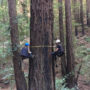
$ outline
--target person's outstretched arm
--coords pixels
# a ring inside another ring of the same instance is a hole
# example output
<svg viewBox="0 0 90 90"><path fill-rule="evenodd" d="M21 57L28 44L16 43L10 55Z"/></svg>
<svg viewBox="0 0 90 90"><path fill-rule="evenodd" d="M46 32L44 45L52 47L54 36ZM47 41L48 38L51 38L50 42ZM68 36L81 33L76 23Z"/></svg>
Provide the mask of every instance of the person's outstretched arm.
<svg viewBox="0 0 90 90"><path fill-rule="evenodd" d="M30 47L28 45L28 53L31 54Z"/></svg>
<svg viewBox="0 0 90 90"><path fill-rule="evenodd" d="M59 49L60 48L56 48L55 52L57 52Z"/></svg>

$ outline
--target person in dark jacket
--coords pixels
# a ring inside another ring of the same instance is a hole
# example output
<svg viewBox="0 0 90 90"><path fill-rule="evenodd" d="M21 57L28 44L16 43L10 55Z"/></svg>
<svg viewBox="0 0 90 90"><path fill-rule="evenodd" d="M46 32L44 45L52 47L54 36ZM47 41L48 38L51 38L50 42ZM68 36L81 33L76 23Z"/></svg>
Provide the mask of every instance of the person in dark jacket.
<svg viewBox="0 0 90 90"><path fill-rule="evenodd" d="M20 54L22 58L22 60L28 58L33 59L35 57L31 54L33 53L30 51L29 45L30 47L29 43L25 43L25 47L22 48Z"/></svg>
<svg viewBox="0 0 90 90"><path fill-rule="evenodd" d="M52 55L55 60L56 60L57 55L59 57L63 56L64 52L62 45L60 44L60 40L58 38L56 41L56 48L54 52L52 52Z"/></svg>

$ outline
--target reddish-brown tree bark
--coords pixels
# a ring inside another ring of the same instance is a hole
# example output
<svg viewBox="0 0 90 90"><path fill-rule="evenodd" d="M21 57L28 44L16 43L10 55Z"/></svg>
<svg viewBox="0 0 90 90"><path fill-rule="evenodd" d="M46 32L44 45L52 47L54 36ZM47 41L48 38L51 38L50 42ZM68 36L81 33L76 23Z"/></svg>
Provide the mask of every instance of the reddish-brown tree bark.
<svg viewBox="0 0 90 90"><path fill-rule="evenodd" d="M79 14L78 16L79 12L78 9L79 11L79 7L77 6L78 2L78 0L73 0L74 10L73 9L74 13L75 24L76 22L75 27L75 36L79 35L78 34L78 28L77 23L79 23L79 16L78 18Z"/></svg>
<svg viewBox="0 0 90 90"><path fill-rule="evenodd" d="M65 0L65 7L66 21L66 53L67 59L67 63L66 74L67 72L66 83L68 85L65 85L69 88L71 88L75 86L75 79L74 66L75 68L74 61L75 60L74 57L73 45L72 38L72 25L71 12L71 0Z"/></svg>
<svg viewBox="0 0 90 90"><path fill-rule="evenodd" d="M21 60L19 48L19 36L18 27L18 23L16 17L17 17L16 6L16 0L8 0L9 15L10 21L10 30L11 40L12 46L13 60L14 70L15 76L16 86L17 90L27 90L26 80L25 79L23 71L22 73L21 64Z"/></svg>
<svg viewBox="0 0 90 90"><path fill-rule="evenodd" d="M64 38L64 34L63 21L63 9L62 0L58 0L60 6L59 7L59 25L60 37L61 42L64 49L64 53L65 51L65 47ZM61 62L62 74L64 77L66 74L66 62L65 53L61 58Z"/></svg>
<svg viewBox="0 0 90 90"><path fill-rule="evenodd" d="M31 0L31 13L30 30L31 46L31 50L35 56L35 58L34 59L30 61L29 76L29 90L54 90L54 82L53 82L54 80L52 66L52 57L51 55L52 49L51 45L52 46L53 37L52 36L53 19L53 0Z"/></svg>

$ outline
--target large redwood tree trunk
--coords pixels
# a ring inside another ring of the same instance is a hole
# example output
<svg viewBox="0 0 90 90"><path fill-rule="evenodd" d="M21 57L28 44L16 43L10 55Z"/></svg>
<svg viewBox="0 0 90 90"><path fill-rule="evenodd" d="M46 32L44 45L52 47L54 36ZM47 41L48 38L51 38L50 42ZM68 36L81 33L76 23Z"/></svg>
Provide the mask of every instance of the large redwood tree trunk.
<svg viewBox="0 0 90 90"><path fill-rule="evenodd" d="M74 53L73 48L72 35L72 25L71 12L71 0L65 0L65 7L66 21L66 50L67 62L67 66L66 70L67 74L66 81L68 89L69 88L71 88L75 86L75 79L74 66Z"/></svg>
<svg viewBox="0 0 90 90"><path fill-rule="evenodd" d="M52 58L51 54L52 50L52 34L53 18L53 0L31 0L31 13L30 30L31 46L31 50L35 56L36 57L32 60L30 60L29 77L29 90L54 90L54 82L53 82L54 80L52 66Z"/></svg>
<svg viewBox="0 0 90 90"><path fill-rule="evenodd" d="M62 0L58 0L59 4L60 2L59 11L59 25L60 37L61 42L64 49L64 53L65 51L65 47L64 38L64 34L63 21L63 9ZM61 63L62 75L65 76L66 74L66 62L65 53L61 58Z"/></svg>
<svg viewBox="0 0 90 90"><path fill-rule="evenodd" d="M8 0L9 15L10 19L10 29L11 39L12 47L13 57L14 71L15 75L16 87L17 90L27 90L27 87L25 79L24 74L22 71L21 66L21 60L19 48L19 38L18 25L16 17L17 16L16 9L16 0Z"/></svg>

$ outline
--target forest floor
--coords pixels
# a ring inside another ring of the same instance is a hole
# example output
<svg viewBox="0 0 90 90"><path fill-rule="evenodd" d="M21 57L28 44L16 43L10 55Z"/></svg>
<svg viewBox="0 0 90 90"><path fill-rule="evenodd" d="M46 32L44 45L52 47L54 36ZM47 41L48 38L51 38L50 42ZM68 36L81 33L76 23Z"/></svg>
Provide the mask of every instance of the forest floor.
<svg viewBox="0 0 90 90"><path fill-rule="evenodd" d="M80 90L90 90L90 68L88 69L87 67L87 70L85 69L87 72L83 72L84 73L79 75L78 84ZM88 48L90 51L90 41L89 42L85 40L88 36L90 40L90 31L90 30L86 30L86 35L82 37L83 36L79 35L77 41L78 39L77 45L79 46L84 45L84 47ZM16 90L15 87L15 81L14 84L10 84L13 82L10 83L7 79L8 82L5 81L5 83L2 79L2 75L0 75L0 90ZM58 79L61 75L60 68L60 62L59 61L55 62L57 63L56 70L56 76ZM28 63L27 59L25 63L24 61L24 67L27 67L23 69L25 70L23 71L27 72L28 70L28 66L27 68L28 64ZM76 59L76 64L80 64L82 59L82 55L77 61ZM81 72L82 71L84 70L84 68L83 66L85 65L85 60L82 65L83 65L82 68ZM89 61L86 63L90 63L90 59ZM88 53L90 56L90 52ZM89 74L87 77L88 72ZM84 54L86 54L85 51Z"/></svg>
<svg viewBox="0 0 90 90"><path fill-rule="evenodd" d="M84 71L84 73L79 75L79 79L78 79L78 86L79 86L80 90L90 90L90 28L88 30L87 29L85 33L87 34L84 37L80 37L80 36L78 37L78 43L77 44L78 46L81 46L81 45L84 46L87 50L86 52L83 53L87 54L85 56L89 56L88 58L88 60L83 58L80 58L83 59L82 68L81 68L81 72ZM87 68L84 68L84 65L85 65L85 67L87 67ZM87 53L88 50L89 52ZM87 60L86 62L85 60ZM79 62L79 63L81 63ZM87 63L85 64L85 63ZM86 70L87 70L87 71Z"/></svg>

